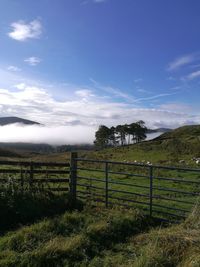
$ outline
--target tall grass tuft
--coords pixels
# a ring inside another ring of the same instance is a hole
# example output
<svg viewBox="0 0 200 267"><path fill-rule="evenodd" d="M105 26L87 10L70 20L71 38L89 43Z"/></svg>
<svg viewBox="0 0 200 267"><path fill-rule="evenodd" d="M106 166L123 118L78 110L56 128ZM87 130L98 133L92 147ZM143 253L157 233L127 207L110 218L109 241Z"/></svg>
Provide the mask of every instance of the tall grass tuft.
<svg viewBox="0 0 200 267"><path fill-rule="evenodd" d="M58 195L54 194L48 190L46 190L41 187L27 187L22 190L21 186L11 179L0 188L0 209L1 213L0 228L0 234L4 233L5 231L13 229L23 225L29 224L43 218L60 214L64 212L69 209L73 209L74 208L67 193ZM78 202L76 208L82 209L82 206L80 202Z"/></svg>

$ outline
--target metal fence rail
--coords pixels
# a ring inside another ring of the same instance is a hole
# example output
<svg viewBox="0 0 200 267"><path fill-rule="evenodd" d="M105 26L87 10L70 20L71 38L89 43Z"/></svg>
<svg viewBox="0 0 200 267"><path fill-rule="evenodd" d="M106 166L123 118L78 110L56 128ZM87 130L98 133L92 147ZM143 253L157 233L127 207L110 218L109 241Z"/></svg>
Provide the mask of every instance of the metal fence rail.
<svg viewBox="0 0 200 267"><path fill-rule="evenodd" d="M76 153L74 153L71 160L72 162L76 162L76 167L73 171L73 175L71 178L75 177L77 190L76 193L76 197L86 200L89 203L103 203L107 207L110 205L120 205L128 207L136 207L146 210L150 216L173 220L178 220L185 218L195 204L200 194L200 169L173 167L154 165L141 164L128 162L119 162L102 160L79 158Z"/></svg>
<svg viewBox="0 0 200 267"><path fill-rule="evenodd" d="M0 192L10 181L17 184L24 190L27 188L33 188L38 186L53 192L69 192L74 203L78 198L83 199L86 203L94 205L104 205L108 207L112 205L117 205L131 208L136 207L144 210L149 216L178 221L186 217L196 202L200 194L200 169L190 168L171 167L163 166L142 164L127 162L120 162L92 159L79 158L77 154L73 152L69 163L30 162L0 161Z"/></svg>

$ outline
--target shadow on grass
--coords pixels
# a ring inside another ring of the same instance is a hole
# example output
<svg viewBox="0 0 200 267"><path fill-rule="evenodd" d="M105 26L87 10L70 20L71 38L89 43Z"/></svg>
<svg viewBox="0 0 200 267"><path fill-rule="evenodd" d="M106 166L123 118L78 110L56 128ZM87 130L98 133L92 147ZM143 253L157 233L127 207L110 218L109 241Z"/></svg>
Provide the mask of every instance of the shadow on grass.
<svg viewBox="0 0 200 267"><path fill-rule="evenodd" d="M5 190L0 192L0 212L1 216L0 223L0 234L4 234L7 230L12 230L23 225L31 224L43 218L50 217L61 214L66 211L75 209L82 210L83 206L79 200L74 207L71 201L69 194L65 193L65 194L56 195L49 191L42 190L33 192L31 190L23 192L19 190L12 191L8 190Z"/></svg>

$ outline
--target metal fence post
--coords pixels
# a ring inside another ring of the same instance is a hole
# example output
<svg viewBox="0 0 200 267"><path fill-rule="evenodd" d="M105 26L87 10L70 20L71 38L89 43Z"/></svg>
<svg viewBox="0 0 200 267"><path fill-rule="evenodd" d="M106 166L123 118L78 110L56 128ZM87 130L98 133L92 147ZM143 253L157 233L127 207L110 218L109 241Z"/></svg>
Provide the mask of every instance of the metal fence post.
<svg viewBox="0 0 200 267"><path fill-rule="evenodd" d="M76 160L77 156L77 152L73 152L71 153L70 164L70 184L69 182L70 190L70 194L72 199L72 203L75 204L76 200L76 194L77 178L77 162Z"/></svg>
<svg viewBox="0 0 200 267"><path fill-rule="evenodd" d="M150 166L149 172L150 184L149 200L150 201L149 206L150 204L150 217L152 217L153 207L153 166Z"/></svg>
<svg viewBox="0 0 200 267"><path fill-rule="evenodd" d="M105 162L105 204L107 208L108 206L108 162Z"/></svg>

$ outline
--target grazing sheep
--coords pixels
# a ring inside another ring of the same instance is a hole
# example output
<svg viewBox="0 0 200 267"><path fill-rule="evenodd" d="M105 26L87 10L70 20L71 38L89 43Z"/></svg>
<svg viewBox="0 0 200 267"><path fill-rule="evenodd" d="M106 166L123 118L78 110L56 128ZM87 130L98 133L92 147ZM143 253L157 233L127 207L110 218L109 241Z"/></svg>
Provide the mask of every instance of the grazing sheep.
<svg viewBox="0 0 200 267"><path fill-rule="evenodd" d="M147 165L151 165L153 164L149 161L147 161L146 163Z"/></svg>

